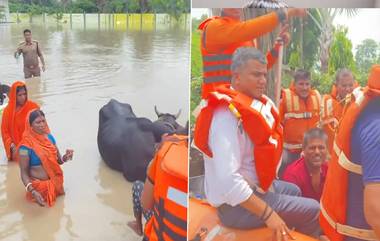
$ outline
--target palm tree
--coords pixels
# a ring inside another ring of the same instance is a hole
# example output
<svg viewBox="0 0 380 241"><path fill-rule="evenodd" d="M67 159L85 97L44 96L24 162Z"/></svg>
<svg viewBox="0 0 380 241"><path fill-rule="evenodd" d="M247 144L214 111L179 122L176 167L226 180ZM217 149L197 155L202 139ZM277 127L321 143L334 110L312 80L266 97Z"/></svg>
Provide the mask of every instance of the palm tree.
<svg viewBox="0 0 380 241"><path fill-rule="evenodd" d="M313 12L317 16L315 16L309 12L309 15L313 20L321 31L321 35L319 36L320 52L320 56L321 72L325 74L328 70L328 64L330 47L332 43L333 39L333 35L334 29L333 23L335 19L338 15L344 14L349 17L356 16L359 11L358 9L350 8L346 9L338 8L329 8L331 9L324 8L320 8Z"/></svg>

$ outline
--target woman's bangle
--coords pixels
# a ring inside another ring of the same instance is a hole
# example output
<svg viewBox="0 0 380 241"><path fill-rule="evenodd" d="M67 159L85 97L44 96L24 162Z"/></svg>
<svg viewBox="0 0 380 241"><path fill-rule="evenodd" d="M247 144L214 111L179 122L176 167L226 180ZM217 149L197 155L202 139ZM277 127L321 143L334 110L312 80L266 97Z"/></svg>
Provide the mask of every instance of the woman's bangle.
<svg viewBox="0 0 380 241"><path fill-rule="evenodd" d="M30 191L28 189L30 185L31 187L32 183L30 181L26 186L26 188L25 186L26 191Z"/></svg>

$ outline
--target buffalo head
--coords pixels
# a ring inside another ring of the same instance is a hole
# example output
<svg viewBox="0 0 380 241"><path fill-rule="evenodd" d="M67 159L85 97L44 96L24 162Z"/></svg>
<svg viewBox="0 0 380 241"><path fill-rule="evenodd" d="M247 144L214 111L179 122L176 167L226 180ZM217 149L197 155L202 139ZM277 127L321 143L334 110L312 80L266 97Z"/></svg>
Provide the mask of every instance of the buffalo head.
<svg viewBox="0 0 380 241"><path fill-rule="evenodd" d="M181 126L177 121L177 120L181 113L181 109L179 110L177 114L163 113L159 111L158 110L156 105L154 108L156 114L158 118L154 123L156 126L160 126L160 128L163 133L167 133L174 134L174 133L187 135L187 130L188 128Z"/></svg>

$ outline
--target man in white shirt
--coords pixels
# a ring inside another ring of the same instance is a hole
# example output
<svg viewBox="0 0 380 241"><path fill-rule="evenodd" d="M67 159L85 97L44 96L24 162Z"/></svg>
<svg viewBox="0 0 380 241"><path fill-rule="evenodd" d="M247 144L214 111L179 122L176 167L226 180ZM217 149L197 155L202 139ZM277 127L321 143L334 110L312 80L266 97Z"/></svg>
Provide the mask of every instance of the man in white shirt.
<svg viewBox="0 0 380 241"><path fill-rule="evenodd" d="M319 204L315 200L301 197L301 193L298 187L292 184L276 180L272 184L271 190L265 193L259 188L253 152L255 147L245 131L241 123L227 106L220 106L214 112L209 132L208 145L213 154L212 158L205 156L205 190L207 199L210 204L218 208L218 215L225 226L242 229L251 229L266 225L274 231L275 240L282 241L291 238L288 227L306 234L318 235L319 229ZM237 49L233 56L231 65L232 75L231 88L252 98L259 99L264 93L266 86L267 63L264 55L257 48L242 48Z"/></svg>

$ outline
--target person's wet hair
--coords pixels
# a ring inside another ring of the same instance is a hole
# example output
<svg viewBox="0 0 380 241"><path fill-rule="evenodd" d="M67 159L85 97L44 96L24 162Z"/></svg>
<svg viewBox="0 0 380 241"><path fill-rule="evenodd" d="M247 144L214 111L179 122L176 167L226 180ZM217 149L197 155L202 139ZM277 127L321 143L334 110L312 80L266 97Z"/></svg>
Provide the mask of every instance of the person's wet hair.
<svg viewBox="0 0 380 241"><path fill-rule="evenodd" d="M26 33L30 33L31 35L31 30L29 29L25 29L23 32L24 36Z"/></svg>
<svg viewBox="0 0 380 241"><path fill-rule="evenodd" d="M32 125L32 124L35 120L36 118L41 117L39 116L45 117L45 115L43 111L39 110L34 110L34 111L30 113L29 120L29 124Z"/></svg>
<svg viewBox="0 0 380 241"><path fill-rule="evenodd" d="M305 148L308 144L310 140L315 139L319 139L323 140L326 144L327 146L328 137L326 133L325 133L323 129L319 128L313 128L309 130L304 134L303 143L303 148Z"/></svg>
<svg viewBox="0 0 380 241"><path fill-rule="evenodd" d="M27 91L25 84L24 86L18 86L16 89L16 93L17 95L20 91L25 90L26 93Z"/></svg>

